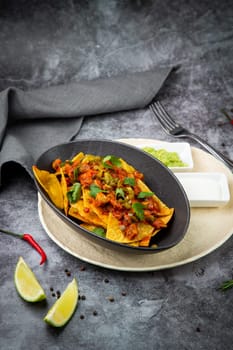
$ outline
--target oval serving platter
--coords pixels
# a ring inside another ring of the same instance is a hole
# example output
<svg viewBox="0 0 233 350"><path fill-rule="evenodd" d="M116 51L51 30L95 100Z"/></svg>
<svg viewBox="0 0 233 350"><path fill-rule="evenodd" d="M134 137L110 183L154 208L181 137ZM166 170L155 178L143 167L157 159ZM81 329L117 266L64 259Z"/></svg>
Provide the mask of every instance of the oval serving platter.
<svg viewBox="0 0 233 350"><path fill-rule="evenodd" d="M171 221L166 229L162 229L158 234L153 237L152 243L157 245L157 247L134 247L109 240L85 229L81 227L78 221L70 217L66 216L64 212L56 207L51 201L48 196L37 181L35 180L37 188L42 197L58 216L66 223L80 232L87 238L105 247L116 250L125 251L138 254L155 253L172 247L179 243L183 238L188 228L190 220L190 206L185 192L182 186L173 173L158 160L135 147L116 141L92 139L94 140L81 140L57 145L44 152L38 159L35 165L40 169L49 171L53 171L51 166L54 159L59 158L64 161L70 159L75 155L80 152L102 156L111 155L123 158L127 162L144 174L144 181L150 188L167 206L175 208L175 212Z"/></svg>

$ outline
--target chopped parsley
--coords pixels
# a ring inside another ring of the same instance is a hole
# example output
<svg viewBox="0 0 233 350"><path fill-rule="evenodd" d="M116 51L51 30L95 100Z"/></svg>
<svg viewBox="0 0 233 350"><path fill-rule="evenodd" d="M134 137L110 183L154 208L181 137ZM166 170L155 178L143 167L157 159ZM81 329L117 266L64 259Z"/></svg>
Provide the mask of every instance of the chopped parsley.
<svg viewBox="0 0 233 350"><path fill-rule="evenodd" d="M95 198L96 196L99 192L103 192L100 187L94 184L91 184L90 187L90 195Z"/></svg>
<svg viewBox="0 0 233 350"><path fill-rule="evenodd" d="M115 192L116 197L117 199L121 198L124 199L125 198L125 194L122 188L117 188Z"/></svg>
<svg viewBox="0 0 233 350"><path fill-rule="evenodd" d="M124 184L127 185L134 186L135 184L135 179L130 177L126 177L124 180Z"/></svg>
<svg viewBox="0 0 233 350"><path fill-rule="evenodd" d="M154 195L154 193L152 192L140 192L137 197L137 198L142 199L150 197Z"/></svg>
<svg viewBox="0 0 233 350"><path fill-rule="evenodd" d="M139 202L136 202L132 204L132 208L139 220L143 221L144 219L144 208L143 204Z"/></svg>
<svg viewBox="0 0 233 350"><path fill-rule="evenodd" d="M105 237L106 234L104 229L100 227L97 227L93 229L92 232L102 237Z"/></svg>
<svg viewBox="0 0 233 350"><path fill-rule="evenodd" d="M70 203L75 203L80 199L81 195L81 184L79 182L75 182L77 183L74 183L70 190L67 193L67 197Z"/></svg>
<svg viewBox="0 0 233 350"><path fill-rule="evenodd" d="M103 166L107 168L113 168L113 166L120 167L121 167L121 160L117 157L112 155L108 155L104 157L102 163L103 161Z"/></svg>

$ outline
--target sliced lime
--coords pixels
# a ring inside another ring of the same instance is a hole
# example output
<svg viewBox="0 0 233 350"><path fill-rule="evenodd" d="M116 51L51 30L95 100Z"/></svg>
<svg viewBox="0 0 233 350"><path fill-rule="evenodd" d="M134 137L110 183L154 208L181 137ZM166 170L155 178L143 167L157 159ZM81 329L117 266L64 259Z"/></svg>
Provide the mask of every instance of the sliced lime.
<svg viewBox="0 0 233 350"><path fill-rule="evenodd" d="M14 280L16 288L20 296L25 300L29 302L37 302L45 299L46 297L45 293L43 289L37 279L35 275L26 263L22 257L19 257L18 263L17 263L14 276Z"/></svg>
<svg viewBox="0 0 233 350"><path fill-rule="evenodd" d="M71 318L75 311L78 303L78 285L76 279L74 278L68 285L65 290L60 297L53 305L44 318L44 321L50 325L56 327L61 327L65 325Z"/></svg>

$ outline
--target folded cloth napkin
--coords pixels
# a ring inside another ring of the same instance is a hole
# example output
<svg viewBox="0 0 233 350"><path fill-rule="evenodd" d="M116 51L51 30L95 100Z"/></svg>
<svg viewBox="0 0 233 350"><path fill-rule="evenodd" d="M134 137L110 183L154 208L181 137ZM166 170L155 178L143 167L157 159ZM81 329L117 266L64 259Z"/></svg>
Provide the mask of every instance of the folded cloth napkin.
<svg viewBox="0 0 233 350"><path fill-rule="evenodd" d="M134 73L108 78L103 78L63 85L29 91L25 91L12 87L0 92L0 185L3 165L9 162L15 162L20 164L32 175L31 168L39 155L47 149L57 144L70 141L75 137L80 129L85 116L95 115L120 111L142 108L149 104L158 92L171 71L171 68L164 68L151 71Z"/></svg>

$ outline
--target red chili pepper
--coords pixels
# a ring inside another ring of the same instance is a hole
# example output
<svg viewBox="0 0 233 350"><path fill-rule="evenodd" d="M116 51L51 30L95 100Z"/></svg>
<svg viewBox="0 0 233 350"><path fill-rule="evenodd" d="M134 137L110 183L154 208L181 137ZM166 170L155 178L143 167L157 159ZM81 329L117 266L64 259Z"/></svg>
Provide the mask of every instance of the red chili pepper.
<svg viewBox="0 0 233 350"><path fill-rule="evenodd" d="M28 242L41 256L40 266L41 265L47 260L47 258L46 254L44 251L40 246L30 234L19 234L9 231L5 231L7 230L0 229L0 232L2 232L16 237L24 240Z"/></svg>
<svg viewBox="0 0 233 350"><path fill-rule="evenodd" d="M44 251L40 246L34 239L30 234L23 234L22 237L22 239L26 241L33 247L34 247L41 256L41 258L40 265L41 265L46 261L47 257Z"/></svg>

